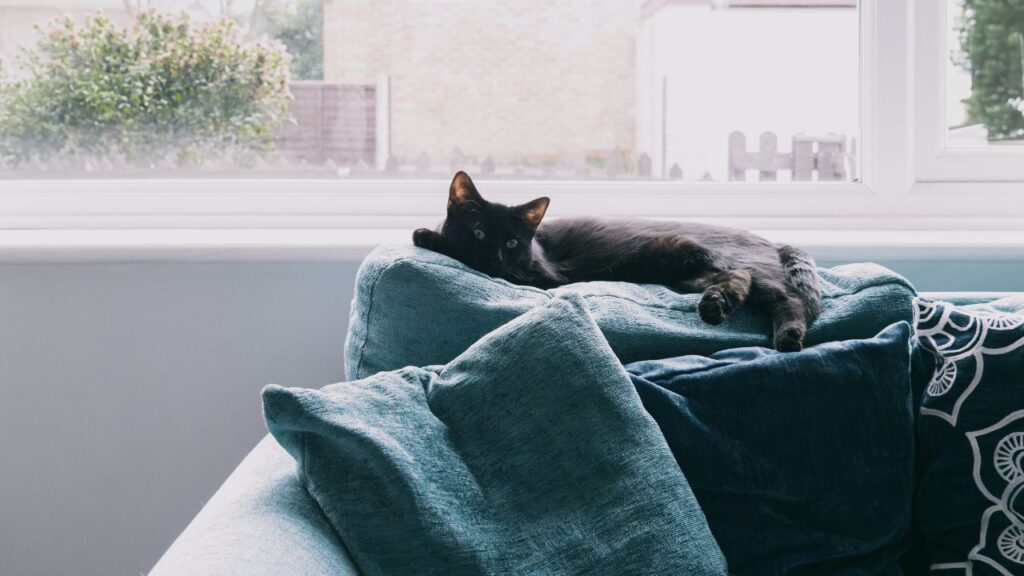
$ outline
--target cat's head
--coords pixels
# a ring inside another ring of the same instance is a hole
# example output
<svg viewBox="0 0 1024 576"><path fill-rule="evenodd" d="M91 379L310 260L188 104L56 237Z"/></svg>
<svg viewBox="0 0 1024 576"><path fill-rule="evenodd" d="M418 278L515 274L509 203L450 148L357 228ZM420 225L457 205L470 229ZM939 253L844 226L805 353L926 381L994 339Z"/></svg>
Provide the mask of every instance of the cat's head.
<svg viewBox="0 0 1024 576"><path fill-rule="evenodd" d="M529 267L533 258L533 239L549 205L549 198L543 197L515 207L484 200L469 176L460 170L455 176L450 186L447 207L447 217L440 232L456 252L458 259L473 268L495 276L514 278Z"/></svg>

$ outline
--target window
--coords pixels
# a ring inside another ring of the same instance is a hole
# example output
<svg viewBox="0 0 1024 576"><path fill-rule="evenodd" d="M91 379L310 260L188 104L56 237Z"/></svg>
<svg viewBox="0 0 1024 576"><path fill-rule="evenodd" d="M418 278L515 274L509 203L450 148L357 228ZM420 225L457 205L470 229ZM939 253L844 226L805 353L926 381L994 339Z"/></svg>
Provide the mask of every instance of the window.
<svg viewBox="0 0 1024 576"><path fill-rule="evenodd" d="M638 149L652 156L656 175L704 180L791 180L848 181L858 179L857 148L859 120L859 45L856 1L804 1L737 0L730 2L648 2L643 10L637 44L636 128Z"/></svg>
<svg viewBox="0 0 1024 576"><path fill-rule="evenodd" d="M552 214L702 219L751 228L855 229L944 227L1019 229L1024 221L1024 151L1013 131L994 130L964 101L975 97L977 76L1005 75L1014 90L1014 33L982 26L967 34L965 21L983 4L1017 6L1004 0L576 0L491 2L366 0L0 0L0 60L4 61L0 117L0 228L326 228L404 230L437 220L451 173L460 168L471 172L491 199L517 203L543 194L554 198ZM118 31L143 17L173 28L139 55L122 49L141 63L73 68L93 75L27 90L32 71L14 55L23 47L63 43L46 56L76 57L67 30L54 32L44 24L63 13L71 14L77 42L97 7ZM196 75L188 47L233 35L208 53L198 81L173 85L160 66ZM969 54L976 39L997 45L1001 68ZM148 82L163 90L143 115L128 116ZM49 112L12 142L10 122L34 117L25 110ZM128 110L108 105L111 92L129 104ZM183 10L191 19L184 29L174 28ZM224 19L233 20L234 32L221 34ZM1012 119L1013 93L1001 115ZM60 106L26 106L34 98ZM28 29L42 23L43 36Z"/></svg>
<svg viewBox="0 0 1024 576"><path fill-rule="evenodd" d="M283 168L302 146L306 123L323 121L306 105L318 99L335 97L323 90L322 6L320 0L44 0L38 1L0 0L0 174L15 178L237 176L268 167L268 161L280 162Z"/></svg>
<svg viewBox="0 0 1024 576"><path fill-rule="evenodd" d="M1020 99L1024 93L1024 73L1022 69L1022 27L1024 23L1024 8L1018 3L999 0L945 0L941 2L915 2L913 47L915 127L915 178L922 182L1024 182L1024 116Z"/></svg>
<svg viewBox="0 0 1024 576"><path fill-rule="evenodd" d="M480 10L461 2L270 0L47 0L32 3L0 1L0 58L7 64L6 112L0 115L0 150L8 178L441 178L460 168L499 179L730 181L855 181L859 179L859 30L857 0L753 0L546 2L497 1Z"/></svg>
<svg viewBox="0 0 1024 576"><path fill-rule="evenodd" d="M952 148L984 148L992 146L1024 146L1024 4L1011 2L994 2L990 0L949 0L947 18L950 57L947 70L947 104L948 145Z"/></svg>

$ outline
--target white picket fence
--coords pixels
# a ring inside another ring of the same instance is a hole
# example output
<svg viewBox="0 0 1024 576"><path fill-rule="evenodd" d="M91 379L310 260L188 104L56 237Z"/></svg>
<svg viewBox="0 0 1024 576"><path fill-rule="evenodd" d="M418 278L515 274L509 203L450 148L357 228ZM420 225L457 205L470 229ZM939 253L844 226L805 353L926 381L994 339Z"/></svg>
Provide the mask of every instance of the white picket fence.
<svg viewBox="0 0 1024 576"><path fill-rule="evenodd" d="M809 136L801 134L793 135L790 151L786 152L779 151L777 135L772 132L765 132L760 137L758 150L748 150L746 134L737 131L730 134L728 180L733 181L746 181L748 171L757 171L759 181L776 181L780 171L789 171L793 181L813 181L816 173L818 181L844 181L857 179L856 138L848 138L844 135Z"/></svg>

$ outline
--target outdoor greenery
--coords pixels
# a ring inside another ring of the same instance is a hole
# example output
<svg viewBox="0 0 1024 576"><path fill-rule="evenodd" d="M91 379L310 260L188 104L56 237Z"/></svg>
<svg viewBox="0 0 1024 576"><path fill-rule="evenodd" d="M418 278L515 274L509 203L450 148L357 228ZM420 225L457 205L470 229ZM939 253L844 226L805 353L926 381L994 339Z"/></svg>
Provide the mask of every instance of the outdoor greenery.
<svg viewBox="0 0 1024 576"><path fill-rule="evenodd" d="M39 28L39 41L20 56L19 67L28 74L16 80L0 78L0 157L19 164L32 160L110 156L141 166L170 161L180 164L197 164L204 160L229 158L240 162L272 147L272 132L287 118L290 95L288 87L289 57L282 47L241 43L235 23L226 19L195 26L187 16L167 16L150 10L137 13L131 26L123 29L99 14L77 24L66 17Z"/></svg>
<svg viewBox="0 0 1024 576"><path fill-rule="evenodd" d="M252 39L275 39L283 43L292 57L291 76L297 80L320 80L323 76L322 11L323 0L191 0L188 7L200 17L231 19L237 23L243 36ZM157 6L162 3L154 0L123 0L127 12L135 14Z"/></svg>
<svg viewBox="0 0 1024 576"><path fill-rule="evenodd" d="M323 76L323 27L322 16L323 12L321 0L300 0L290 7L279 4L268 4L258 16L258 27L260 32L283 43L292 57L291 68L292 78L296 80L321 80Z"/></svg>
<svg viewBox="0 0 1024 576"><path fill-rule="evenodd" d="M1024 2L1001 0L964 0L963 16L960 30L963 53L957 62L972 73L972 93L966 104L970 122L984 123L992 140L1024 139L1024 108L1021 104L1024 90Z"/></svg>

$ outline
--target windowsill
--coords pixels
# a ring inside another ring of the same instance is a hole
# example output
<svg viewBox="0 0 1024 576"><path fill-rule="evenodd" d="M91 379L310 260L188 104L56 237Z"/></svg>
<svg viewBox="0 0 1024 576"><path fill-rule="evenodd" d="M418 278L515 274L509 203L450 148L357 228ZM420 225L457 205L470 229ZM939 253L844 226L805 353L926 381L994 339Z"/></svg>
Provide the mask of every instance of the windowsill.
<svg viewBox="0 0 1024 576"><path fill-rule="evenodd" d="M410 231L397 229L221 230L109 230L0 230L0 263L63 263L175 261L196 262L220 261L359 261L377 245L410 242ZM883 230L760 230L756 232L775 241L801 246L823 261L912 260L961 261L974 260L1024 260L1024 231L1003 230L907 231Z"/></svg>

